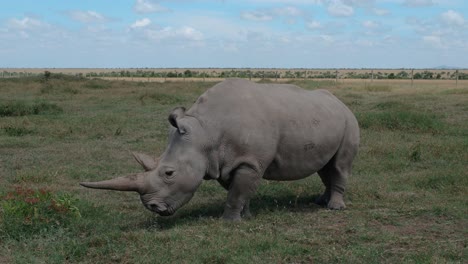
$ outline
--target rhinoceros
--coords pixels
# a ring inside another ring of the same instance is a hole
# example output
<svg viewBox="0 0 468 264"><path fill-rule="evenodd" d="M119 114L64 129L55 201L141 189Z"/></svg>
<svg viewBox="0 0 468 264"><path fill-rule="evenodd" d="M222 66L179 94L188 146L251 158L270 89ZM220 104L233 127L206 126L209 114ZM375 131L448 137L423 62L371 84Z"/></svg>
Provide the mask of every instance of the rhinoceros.
<svg viewBox="0 0 468 264"><path fill-rule="evenodd" d="M236 220L251 216L248 203L256 191L262 179L278 181L288 181L302 179L317 172L325 186L325 191L315 202L331 209L345 209L343 198L348 178L351 172L352 163L357 153L360 139L358 122L352 112L338 99L327 90L317 90L309 91L290 84L260 84L241 79L229 79L215 85L200 96L188 110L182 107L176 107L168 116L170 127L168 145L158 161L145 154L134 154L135 158L145 168L144 172L98 182L80 182L82 186L91 188L138 192L143 203L146 208L162 216L172 215L191 199L203 180L217 180L228 192L223 215L223 219Z"/></svg>

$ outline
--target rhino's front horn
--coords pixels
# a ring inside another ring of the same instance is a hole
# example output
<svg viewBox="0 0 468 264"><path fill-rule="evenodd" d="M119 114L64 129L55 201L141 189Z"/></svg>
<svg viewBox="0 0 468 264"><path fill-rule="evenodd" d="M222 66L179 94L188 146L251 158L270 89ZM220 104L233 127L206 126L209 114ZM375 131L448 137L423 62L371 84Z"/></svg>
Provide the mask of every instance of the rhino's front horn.
<svg viewBox="0 0 468 264"><path fill-rule="evenodd" d="M97 182L82 182L79 184L87 188L102 189L122 191L135 191L141 193L144 191L146 175L144 173L135 174L116 178L110 180L106 180Z"/></svg>

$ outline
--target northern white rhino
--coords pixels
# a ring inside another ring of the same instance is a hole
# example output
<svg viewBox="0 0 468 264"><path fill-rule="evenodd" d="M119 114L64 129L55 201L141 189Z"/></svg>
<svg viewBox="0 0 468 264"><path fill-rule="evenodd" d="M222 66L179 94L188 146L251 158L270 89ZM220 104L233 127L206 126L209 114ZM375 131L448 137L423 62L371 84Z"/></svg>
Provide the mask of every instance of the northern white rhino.
<svg viewBox="0 0 468 264"><path fill-rule="evenodd" d="M168 146L158 161L142 154L134 154L137 161L145 168L145 172L99 182L81 182L82 186L93 188L138 192L145 207L161 215L171 215L179 208L190 200L203 180L217 180L228 192L223 218L230 220L241 220L241 215L250 217L249 202L262 179L281 181L298 180L317 172L325 186L325 192L318 198L317 202L331 209L345 209L343 196L354 158L358 151L359 139L359 129L357 120L351 111L338 99L326 90L307 91L294 85L284 84L259 84L241 79L229 79L215 85L200 96L190 109L186 110L181 107L175 108L169 116L171 126Z"/></svg>

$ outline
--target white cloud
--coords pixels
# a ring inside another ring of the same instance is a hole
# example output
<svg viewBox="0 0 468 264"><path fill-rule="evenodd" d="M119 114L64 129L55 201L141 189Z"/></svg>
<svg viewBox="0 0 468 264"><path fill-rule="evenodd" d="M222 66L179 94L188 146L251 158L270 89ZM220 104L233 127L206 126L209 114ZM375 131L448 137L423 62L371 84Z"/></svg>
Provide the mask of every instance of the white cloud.
<svg viewBox="0 0 468 264"><path fill-rule="evenodd" d="M285 18L285 22L289 24L295 23L294 18L300 17L306 14L300 9L296 7L290 6L285 6L285 7L266 9L251 11L245 11L241 13L241 18L248 20L261 22L264 21L270 21L276 18L280 17Z"/></svg>
<svg viewBox="0 0 468 264"><path fill-rule="evenodd" d="M380 16L384 16L390 14L390 11L387 9L376 8L372 8L372 12L376 15Z"/></svg>
<svg viewBox="0 0 468 264"><path fill-rule="evenodd" d="M147 18L144 18L140 20L137 20L129 27L134 28L140 28L148 26L151 22L151 20Z"/></svg>
<svg viewBox="0 0 468 264"><path fill-rule="evenodd" d="M335 40L332 36L328 35L320 35L320 37L324 42L331 43L335 42Z"/></svg>
<svg viewBox="0 0 468 264"><path fill-rule="evenodd" d="M241 13L241 18L248 20L255 21L260 21L258 22L265 21L269 21L273 20L273 16L262 11L245 11Z"/></svg>
<svg viewBox="0 0 468 264"><path fill-rule="evenodd" d="M443 47L442 41L440 37L441 36L429 35L427 36L423 36L423 41L432 45L439 48L442 47Z"/></svg>
<svg viewBox="0 0 468 264"><path fill-rule="evenodd" d="M41 27L48 26L48 24L36 19L29 17L25 17L22 19L18 19L14 18L9 20L8 25L13 28L15 29L22 30L28 30Z"/></svg>
<svg viewBox="0 0 468 264"><path fill-rule="evenodd" d="M340 17L346 17L351 16L354 14L354 10L352 6L347 5L338 0L333 0L329 5L327 9L328 13L333 16Z"/></svg>
<svg viewBox="0 0 468 264"><path fill-rule="evenodd" d="M303 15L303 11L296 7L290 6L285 6L287 7L278 8L274 8L272 11L273 14L279 16L290 16L294 17L301 16Z"/></svg>
<svg viewBox="0 0 468 264"><path fill-rule="evenodd" d="M362 21L362 26L368 29L377 29L379 27L379 23L375 22L376 21L367 20L363 22Z"/></svg>
<svg viewBox="0 0 468 264"><path fill-rule="evenodd" d="M249 2L265 3L274 4L274 3L283 4L312 4L317 5L322 4L328 0L253 0Z"/></svg>
<svg viewBox="0 0 468 264"><path fill-rule="evenodd" d="M179 28L167 27L160 29L149 29L145 31L147 37L152 40L160 42L161 41L195 41L193 42L202 41L204 37L203 33L191 27L187 26L184 26Z"/></svg>
<svg viewBox="0 0 468 264"><path fill-rule="evenodd" d="M309 21L307 22L306 23L306 27L311 30L315 30L320 29L323 27L321 23L317 21Z"/></svg>
<svg viewBox="0 0 468 264"><path fill-rule="evenodd" d="M157 1L153 0L136 0L134 7L134 11L137 13L141 14L152 13L164 12L168 12L171 10L170 9L163 6Z"/></svg>
<svg viewBox="0 0 468 264"><path fill-rule="evenodd" d="M364 7L368 6L372 6L375 2L375 0L342 0L343 3L347 5L354 6Z"/></svg>
<svg viewBox="0 0 468 264"><path fill-rule="evenodd" d="M105 22L110 20L101 14L94 11L84 11L76 10L74 11L69 11L68 13L71 19L72 19L79 22L86 23L96 23Z"/></svg>
<svg viewBox="0 0 468 264"><path fill-rule="evenodd" d="M451 10L449 10L441 14L441 18L442 22L448 25L453 25L460 26L464 25L465 21L463 16L461 13Z"/></svg>
<svg viewBox="0 0 468 264"><path fill-rule="evenodd" d="M405 6L412 7L424 7L431 6L435 4L433 0L405 0L404 3Z"/></svg>

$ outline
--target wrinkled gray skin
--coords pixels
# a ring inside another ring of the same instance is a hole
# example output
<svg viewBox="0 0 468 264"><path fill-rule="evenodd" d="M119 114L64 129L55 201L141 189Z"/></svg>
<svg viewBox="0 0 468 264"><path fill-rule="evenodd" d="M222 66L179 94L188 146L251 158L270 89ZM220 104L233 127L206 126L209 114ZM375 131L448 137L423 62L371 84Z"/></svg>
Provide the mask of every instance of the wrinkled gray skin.
<svg viewBox="0 0 468 264"><path fill-rule="evenodd" d="M241 215L250 217L249 202L262 179L282 181L297 180L318 172L326 189L317 202L331 209L345 209L343 196L354 158L357 152L359 143L359 128L356 118L346 106L328 91L324 90L307 91L293 85L283 84L259 84L240 79L229 79L214 86L201 95L190 109L175 108L168 118L171 124L168 147L158 161L142 154L133 154L138 162L145 168L146 172L95 183L86 182L81 184L85 187L139 192L146 208L161 215L170 215L190 200L203 180L216 179L228 192L223 218L230 220L241 220Z"/></svg>

